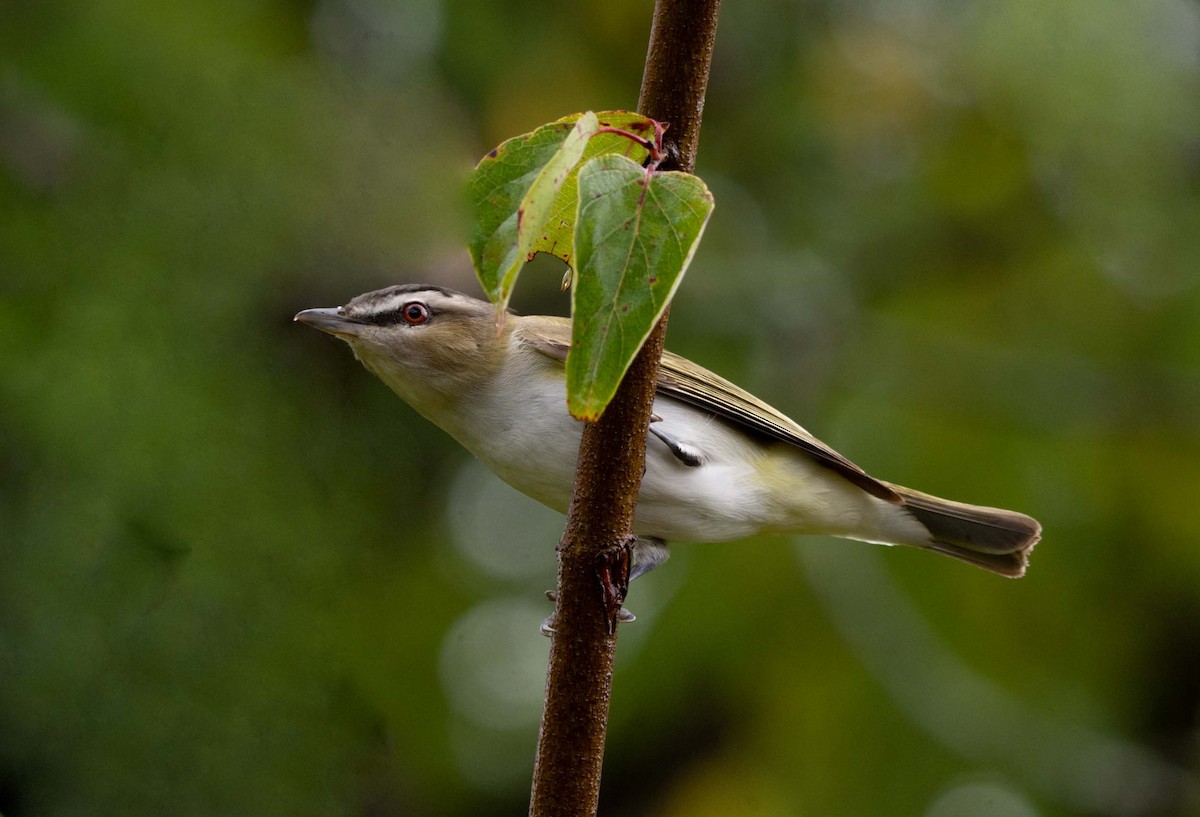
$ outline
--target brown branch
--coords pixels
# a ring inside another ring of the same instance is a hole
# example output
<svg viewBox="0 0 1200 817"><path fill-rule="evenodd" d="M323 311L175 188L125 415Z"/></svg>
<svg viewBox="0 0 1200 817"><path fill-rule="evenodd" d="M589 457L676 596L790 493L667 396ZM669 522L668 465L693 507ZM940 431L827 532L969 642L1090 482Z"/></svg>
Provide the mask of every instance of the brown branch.
<svg viewBox="0 0 1200 817"><path fill-rule="evenodd" d="M638 489L644 468L645 443L667 323L665 314L632 364L615 397L598 421L586 425L579 454L574 492L565 531L558 550L558 591L546 691L534 773L530 812L531 816L596 815L616 642L613 610L607 606L601 569L628 569L628 550ZM638 112L670 125L664 139L667 156L662 168L693 170L720 0L656 0Z"/></svg>

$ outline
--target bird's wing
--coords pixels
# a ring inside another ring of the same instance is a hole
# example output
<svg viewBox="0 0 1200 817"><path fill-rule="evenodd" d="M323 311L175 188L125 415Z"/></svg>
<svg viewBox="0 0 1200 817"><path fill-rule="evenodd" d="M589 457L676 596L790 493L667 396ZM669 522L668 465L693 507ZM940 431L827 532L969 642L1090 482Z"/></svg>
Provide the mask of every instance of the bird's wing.
<svg viewBox="0 0 1200 817"><path fill-rule="evenodd" d="M722 418L752 433L797 447L821 465L835 472L873 496L898 504L903 502L902 497L887 484L872 477L782 413L729 381L673 353L664 352L657 382L658 393L689 404ZM515 330L517 338L549 357L565 361L570 343L570 324L568 320L539 317L535 320L526 320Z"/></svg>

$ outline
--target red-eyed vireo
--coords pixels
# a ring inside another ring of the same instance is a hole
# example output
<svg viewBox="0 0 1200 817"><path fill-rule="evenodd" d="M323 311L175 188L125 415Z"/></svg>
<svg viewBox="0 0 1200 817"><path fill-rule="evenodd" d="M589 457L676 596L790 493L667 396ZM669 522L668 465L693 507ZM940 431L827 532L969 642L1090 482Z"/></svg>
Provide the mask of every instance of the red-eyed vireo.
<svg viewBox="0 0 1200 817"><path fill-rule="evenodd" d="M668 353L663 356L635 519L634 576L664 561L668 540L727 541L763 532L827 535L884 544L908 545L942 553L1006 576L1020 577L1042 529L1035 519L1016 512L944 500L874 478L758 398L684 358ZM498 334L494 305L451 290L431 285L399 285L360 295L341 307L303 310L295 319L347 341L359 360L418 412L450 434L503 480L541 503L564 513L568 507L582 428L566 409L564 361L570 344L571 322L558 317L508 315Z"/></svg>

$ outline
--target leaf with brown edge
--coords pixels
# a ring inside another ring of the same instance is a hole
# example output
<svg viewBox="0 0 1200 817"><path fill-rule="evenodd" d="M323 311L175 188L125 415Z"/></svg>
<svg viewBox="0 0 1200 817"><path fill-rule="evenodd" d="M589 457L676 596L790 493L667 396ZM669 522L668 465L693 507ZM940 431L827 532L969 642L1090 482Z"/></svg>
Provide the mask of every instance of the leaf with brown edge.
<svg viewBox="0 0 1200 817"><path fill-rule="evenodd" d="M619 128L639 138L653 138L656 123L635 113L619 111L573 115L502 143L481 160L470 180L469 193L476 223L469 245L476 273L488 297L502 310L507 304L520 269L536 252L548 252L571 264L573 260L574 217L577 207L576 171L581 162L598 155L621 154L641 162L648 153L644 146L620 134L598 133L602 128Z"/></svg>

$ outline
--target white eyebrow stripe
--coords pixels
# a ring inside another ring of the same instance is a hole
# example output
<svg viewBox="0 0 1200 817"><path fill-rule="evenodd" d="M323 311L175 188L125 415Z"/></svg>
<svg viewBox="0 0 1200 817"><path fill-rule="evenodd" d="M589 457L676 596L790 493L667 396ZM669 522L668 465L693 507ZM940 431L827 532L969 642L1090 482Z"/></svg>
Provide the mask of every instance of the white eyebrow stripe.
<svg viewBox="0 0 1200 817"><path fill-rule="evenodd" d="M381 315L397 311L401 306L413 300L415 293L393 293L387 297L364 305L363 315Z"/></svg>
<svg viewBox="0 0 1200 817"><path fill-rule="evenodd" d="M361 303L352 305L357 317L364 319L369 319L396 313L406 304L416 301L429 304L428 292L407 291L390 293L384 296Z"/></svg>
<svg viewBox="0 0 1200 817"><path fill-rule="evenodd" d="M405 305L415 302L424 303L433 313L445 309L470 309L475 300L454 291L431 285L425 286L402 285L363 294L346 303L345 309L350 316L366 322L390 323L399 317L399 313Z"/></svg>

